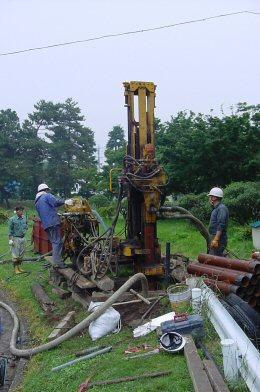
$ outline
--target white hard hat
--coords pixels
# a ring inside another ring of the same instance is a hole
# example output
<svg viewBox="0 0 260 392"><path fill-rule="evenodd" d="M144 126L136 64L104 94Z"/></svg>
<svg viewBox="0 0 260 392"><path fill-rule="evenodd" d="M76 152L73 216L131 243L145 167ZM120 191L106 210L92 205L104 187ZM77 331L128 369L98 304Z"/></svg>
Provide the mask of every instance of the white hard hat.
<svg viewBox="0 0 260 392"><path fill-rule="evenodd" d="M160 339L160 347L166 351L171 353L175 353L183 349L186 343L186 341L179 333L171 331L172 332L168 332L162 335Z"/></svg>
<svg viewBox="0 0 260 392"><path fill-rule="evenodd" d="M217 187L213 187L208 194L208 196L214 196L219 198L223 198L224 194L222 189Z"/></svg>
<svg viewBox="0 0 260 392"><path fill-rule="evenodd" d="M47 189L50 189L48 185L44 183L43 183L39 185L38 188L38 192L40 192Z"/></svg>

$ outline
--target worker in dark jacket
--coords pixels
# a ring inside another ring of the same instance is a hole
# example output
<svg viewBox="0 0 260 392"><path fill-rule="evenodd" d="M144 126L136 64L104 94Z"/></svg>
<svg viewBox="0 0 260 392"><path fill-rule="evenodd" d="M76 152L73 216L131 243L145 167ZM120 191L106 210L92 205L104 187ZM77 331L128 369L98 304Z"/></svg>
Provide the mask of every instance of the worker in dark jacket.
<svg viewBox="0 0 260 392"><path fill-rule="evenodd" d="M217 187L213 187L210 191L208 195L210 200L211 205L213 206L213 210L211 214L210 222L209 227L209 232L211 236L211 241L209 253L213 255L219 256L223 256L223 253L227 245L227 230L229 218L229 213L228 208L222 203L223 195L224 197L223 190Z"/></svg>
<svg viewBox="0 0 260 392"><path fill-rule="evenodd" d="M66 265L62 259L62 252L63 244L61 234L61 221L59 216L57 212L57 208L65 204L70 205L74 203L72 199L64 200L56 197L50 193L50 189L47 184L42 183L38 187L38 192L35 199L35 206L42 223L44 229L47 233L49 239L52 245L52 258L54 267L59 268L66 268Z"/></svg>

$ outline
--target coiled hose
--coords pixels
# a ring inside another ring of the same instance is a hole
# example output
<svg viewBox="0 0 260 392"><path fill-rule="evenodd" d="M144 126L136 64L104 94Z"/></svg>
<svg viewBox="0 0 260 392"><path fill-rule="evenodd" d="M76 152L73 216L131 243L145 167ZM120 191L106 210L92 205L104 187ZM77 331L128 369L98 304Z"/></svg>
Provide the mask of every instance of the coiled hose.
<svg viewBox="0 0 260 392"><path fill-rule="evenodd" d="M116 302L121 295L125 292L129 290L136 282L141 281L142 287L142 293L144 297L148 297L148 283L145 275L141 273L138 273L133 276L126 282L102 305L93 313L92 313L79 323L71 329L61 336L47 343L34 348L26 349L20 349L16 348L17 335L19 330L19 320L16 314L12 308L8 305L0 301L0 306L9 312L13 320L14 324L11 338L10 343L10 350L12 354L18 357L30 357L41 352L54 348L63 342L71 338L76 335L84 329L89 326L89 324L100 316L107 309Z"/></svg>
<svg viewBox="0 0 260 392"><path fill-rule="evenodd" d="M187 210L185 208L177 206L169 206L171 207L162 206L159 211L159 216L161 215L160 214L169 213L179 212L181 214L178 216L174 216L174 218L183 219L189 219L200 232L205 239L207 244L207 252L209 251L210 245L210 235L207 229L202 222Z"/></svg>

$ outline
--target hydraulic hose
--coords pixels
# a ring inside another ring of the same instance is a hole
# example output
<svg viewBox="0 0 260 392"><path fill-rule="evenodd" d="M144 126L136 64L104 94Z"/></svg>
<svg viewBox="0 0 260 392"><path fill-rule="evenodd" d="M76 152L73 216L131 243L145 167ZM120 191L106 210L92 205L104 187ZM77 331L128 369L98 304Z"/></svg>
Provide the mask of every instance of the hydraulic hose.
<svg viewBox="0 0 260 392"><path fill-rule="evenodd" d="M142 293L144 297L148 297L148 283L145 275L141 273L138 273L133 276L126 282L105 302L100 307L71 329L61 336L47 343L34 348L24 349L20 349L16 348L17 335L19 330L19 320L14 310L8 305L0 301L0 306L8 311L13 319L14 324L10 342L10 350L12 354L18 357L30 357L41 352L54 348L63 342L71 338L89 326L89 324L100 316L107 309L115 303L122 294L130 289L136 282L141 281L142 287Z"/></svg>
<svg viewBox="0 0 260 392"><path fill-rule="evenodd" d="M180 212L180 216L174 216L174 218L183 219L189 219L200 232L205 239L207 244L207 251L209 250L210 246L210 235L207 229L203 223L197 218L187 210L185 208L177 206L173 206L169 207L164 206L160 208L159 213L176 212Z"/></svg>

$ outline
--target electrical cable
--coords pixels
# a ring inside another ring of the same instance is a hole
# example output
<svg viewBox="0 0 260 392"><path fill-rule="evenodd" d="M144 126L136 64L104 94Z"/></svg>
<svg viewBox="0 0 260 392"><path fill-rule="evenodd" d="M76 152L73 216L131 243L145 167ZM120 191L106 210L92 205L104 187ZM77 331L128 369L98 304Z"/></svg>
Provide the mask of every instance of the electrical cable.
<svg viewBox="0 0 260 392"><path fill-rule="evenodd" d="M54 44L18 50L8 52L0 53L0 57L24 53L27 52L38 51L58 47L90 42L105 39L141 33L155 31L165 29L173 28L179 26L195 23L202 22L209 20L231 16L242 14L247 14L260 15L260 12L251 11L247 10L242 10L244 11L240 11L222 14L201 18L199 19L189 20L172 24L148 28L144 29L140 29L118 33L110 34L103 35L91 38L79 40L70 41Z"/></svg>

